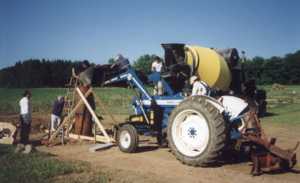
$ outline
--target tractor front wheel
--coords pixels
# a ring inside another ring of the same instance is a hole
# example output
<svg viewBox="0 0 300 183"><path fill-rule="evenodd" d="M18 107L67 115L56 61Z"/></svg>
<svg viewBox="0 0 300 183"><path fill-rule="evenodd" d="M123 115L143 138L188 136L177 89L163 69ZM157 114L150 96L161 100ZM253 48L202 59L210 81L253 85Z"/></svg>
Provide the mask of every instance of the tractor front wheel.
<svg viewBox="0 0 300 183"><path fill-rule="evenodd" d="M134 153L136 150L138 146L138 140L139 142L138 135L136 128L133 125L129 124L125 124L118 129L117 136L117 143L119 148L122 152L129 153Z"/></svg>

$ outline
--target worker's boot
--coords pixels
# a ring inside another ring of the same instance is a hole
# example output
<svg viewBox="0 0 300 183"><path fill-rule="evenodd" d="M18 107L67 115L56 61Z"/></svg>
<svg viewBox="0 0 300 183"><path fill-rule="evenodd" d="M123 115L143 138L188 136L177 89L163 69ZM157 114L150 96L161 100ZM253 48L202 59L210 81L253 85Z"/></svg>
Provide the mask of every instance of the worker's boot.
<svg viewBox="0 0 300 183"><path fill-rule="evenodd" d="M158 134L157 138L157 142L160 147L163 148L167 148L168 147L167 136L166 138L166 133L161 133L163 134Z"/></svg>
<svg viewBox="0 0 300 183"><path fill-rule="evenodd" d="M31 144L27 144L26 146L25 144L25 148L23 152L21 153L25 154L29 154L32 150L32 145Z"/></svg>
<svg viewBox="0 0 300 183"><path fill-rule="evenodd" d="M252 164L253 162L251 173L253 176L258 176L262 174L261 165L259 159L259 155L255 153L253 153L251 154Z"/></svg>
<svg viewBox="0 0 300 183"><path fill-rule="evenodd" d="M18 153L24 150L25 148L24 144L17 144L17 146L14 152L17 153Z"/></svg>

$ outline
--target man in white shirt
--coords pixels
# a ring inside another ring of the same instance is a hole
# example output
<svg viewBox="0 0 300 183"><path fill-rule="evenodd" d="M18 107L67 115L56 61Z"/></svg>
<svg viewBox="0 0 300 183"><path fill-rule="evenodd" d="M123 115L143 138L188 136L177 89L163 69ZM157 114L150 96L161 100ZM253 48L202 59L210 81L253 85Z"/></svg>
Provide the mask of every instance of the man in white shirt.
<svg viewBox="0 0 300 183"><path fill-rule="evenodd" d="M190 83L193 87L192 90L192 94L191 94L192 96L201 95L209 95L209 88L207 84L203 81L199 81L201 80L196 76L192 76L190 79Z"/></svg>
<svg viewBox="0 0 300 183"><path fill-rule="evenodd" d="M32 111L31 102L31 93L29 90L25 90L25 91L22 98L19 102L20 110L20 129L21 127L20 136L20 143L25 145L28 144L29 135L31 127L31 115Z"/></svg>
<svg viewBox="0 0 300 183"><path fill-rule="evenodd" d="M161 72L163 67L162 61L157 55L152 63L151 68L152 73L153 72L159 72L160 73Z"/></svg>
<svg viewBox="0 0 300 183"><path fill-rule="evenodd" d="M153 63L152 61L151 69L152 73L157 75L158 74L160 78L160 74L163 68L163 64L161 58L157 56L154 59ZM154 90L153 94L156 95L163 95L163 86L161 80L159 80L155 83Z"/></svg>

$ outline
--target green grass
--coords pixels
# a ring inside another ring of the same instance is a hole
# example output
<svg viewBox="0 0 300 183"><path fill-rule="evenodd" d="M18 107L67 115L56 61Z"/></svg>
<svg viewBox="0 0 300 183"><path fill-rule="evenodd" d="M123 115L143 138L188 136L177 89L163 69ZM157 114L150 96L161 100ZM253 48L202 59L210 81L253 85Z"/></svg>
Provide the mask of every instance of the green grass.
<svg viewBox="0 0 300 183"><path fill-rule="evenodd" d="M95 88L96 95L99 97L108 108L111 113L118 114L127 114L132 112L133 110L131 103L132 98L135 94L136 93L132 90L134 89L120 88Z"/></svg>
<svg viewBox="0 0 300 183"><path fill-rule="evenodd" d="M51 109L51 105L56 96L60 95L64 95L64 94L66 90L65 89L55 88L37 88L31 90L32 94L32 98L33 110L34 112L39 111L48 111ZM0 112L18 112L19 108L18 103L21 98L24 91L23 89L5 89L1 88L0 91Z"/></svg>
<svg viewBox="0 0 300 183"><path fill-rule="evenodd" d="M94 88L96 94L103 102L108 108L110 112L117 114L126 114L132 111L131 102L131 98L134 94L133 90L124 88ZM45 112L50 113L52 104L58 95L66 95L66 89L62 88L35 88L31 89L32 95L32 100L33 112ZM18 103L22 96L24 89L8 89L0 88L0 113L18 113L19 109Z"/></svg>
<svg viewBox="0 0 300 183"><path fill-rule="evenodd" d="M79 162L69 162L61 161L52 156L51 155L39 152L34 152L29 154L15 153L13 152L14 148L10 145L0 145L0 182L7 183L37 183L44 182L42 183L60 182L59 180L63 180L61 182L68 182L72 183L79 182L107 182L107 177L102 173L96 172L98 173L87 178L83 179L78 176L76 180L72 177L76 174L80 175L92 172L89 163Z"/></svg>
<svg viewBox="0 0 300 183"><path fill-rule="evenodd" d="M283 90L276 90L272 89L272 85L265 85L258 87L267 91L268 110L267 110L270 115L262 119L263 122L282 123L294 125L300 125L300 85L284 85L285 89Z"/></svg>
<svg viewBox="0 0 300 183"><path fill-rule="evenodd" d="M265 89L268 93L269 95L271 91L271 94L282 94L287 92L289 93L293 91L293 90L297 92L299 95L300 91L300 85L283 85L285 88L285 90L278 91L278 90L276 91L272 90L272 85L262 85L257 88L260 88Z"/></svg>
<svg viewBox="0 0 300 183"><path fill-rule="evenodd" d="M284 123L294 125L300 125L300 104L283 104L285 105L280 105L276 107L268 109L269 116L262 118L262 121L265 121L279 123Z"/></svg>

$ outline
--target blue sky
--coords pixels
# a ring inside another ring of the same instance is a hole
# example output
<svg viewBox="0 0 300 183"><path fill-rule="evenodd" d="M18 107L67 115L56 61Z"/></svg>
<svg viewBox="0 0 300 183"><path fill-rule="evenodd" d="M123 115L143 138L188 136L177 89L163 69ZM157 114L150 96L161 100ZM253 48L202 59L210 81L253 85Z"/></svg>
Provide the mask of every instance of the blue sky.
<svg viewBox="0 0 300 183"><path fill-rule="evenodd" d="M253 0L249 1L243 0L212 0L206 1L196 0L192 1L160 0L102 0L90 0L86 1L80 0L18 0L0 0L0 68L11 65L17 61L32 58L58 59L57 58L76 60L87 59L95 63L104 63L119 52L132 60L146 53L164 55L159 43L170 42L178 42L220 48L235 47L241 50L245 50L248 56L252 57L257 55L266 57L283 55L300 49L300 1L294 0L279 1L273 0Z"/></svg>

